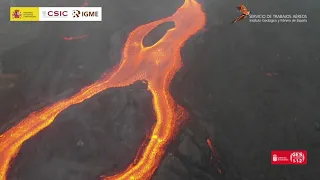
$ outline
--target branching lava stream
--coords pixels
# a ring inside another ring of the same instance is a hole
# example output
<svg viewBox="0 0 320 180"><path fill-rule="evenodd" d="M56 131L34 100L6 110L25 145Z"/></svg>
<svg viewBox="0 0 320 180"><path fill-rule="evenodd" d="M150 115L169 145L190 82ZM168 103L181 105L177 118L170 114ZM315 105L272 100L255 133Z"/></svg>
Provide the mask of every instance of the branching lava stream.
<svg viewBox="0 0 320 180"><path fill-rule="evenodd" d="M110 177L103 177L103 179L122 180L146 180L151 178L159 164L166 147L178 129L177 121L180 115L184 113L183 109L176 105L169 92L169 85L176 71L181 67L182 63L180 55L180 49L189 37L193 35L203 28L205 24L205 15L201 8L201 5L194 0L185 0L184 4L170 17L169 17L140 26L130 33L124 47L120 64L114 68L114 70L96 82L84 88L79 92L71 97L60 101L50 106L44 108L29 115L19 123L0 136L0 180L6 180L6 176L10 162L15 156L24 142L51 124L59 113L72 105L80 103L109 88L128 86L138 80L144 80L148 82L148 88L153 95L153 106L155 110L157 121L150 135L150 141L149 141L137 162L132 164L123 172ZM164 22L175 22L175 27L171 29L155 44L149 47L145 47L142 42L145 36L152 30Z"/></svg>

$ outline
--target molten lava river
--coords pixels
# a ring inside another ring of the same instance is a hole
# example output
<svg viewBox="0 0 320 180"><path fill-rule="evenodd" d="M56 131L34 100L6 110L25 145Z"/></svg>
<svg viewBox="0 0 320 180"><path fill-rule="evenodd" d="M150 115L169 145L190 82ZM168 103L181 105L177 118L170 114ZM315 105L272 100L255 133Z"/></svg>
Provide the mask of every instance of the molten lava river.
<svg viewBox="0 0 320 180"><path fill-rule="evenodd" d="M180 54L180 49L189 37L195 34L205 26L206 17L200 4L194 0L185 0L184 4L170 17L164 18L138 27L130 33L124 46L120 63L108 75L104 76L96 82L80 90L81 91L72 96L40 110L33 112L13 127L0 136L0 180L6 180L6 175L10 165L10 161L16 156L20 148L24 142L35 135L40 131L47 127L54 121L56 116L71 105L78 104L107 89L110 88L127 86L139 80L144 80L148 82L148 90L153 94L153 107L155 111L157 120L150 135L150 141L148 141L139 158L122 172L118 174L108 177L102 176L103 179L121 180L146 180L151 178L158 166L168 144L178 130L178 120L184 113L183 109L175 103L169 92L169 85L174 75L182 65ZM145 47L142 42L144 38L151 31L161 24L167 22L175 22L175 27L171 29L155 44L149 47Z"/></svg>

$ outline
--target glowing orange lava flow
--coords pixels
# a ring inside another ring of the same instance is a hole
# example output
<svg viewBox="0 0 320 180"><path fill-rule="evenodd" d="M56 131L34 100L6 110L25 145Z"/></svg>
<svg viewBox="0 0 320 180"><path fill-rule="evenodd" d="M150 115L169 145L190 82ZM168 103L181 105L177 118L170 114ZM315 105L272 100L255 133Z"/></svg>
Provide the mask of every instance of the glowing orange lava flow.
<svg viewBox="0 0 320 180"><path fill-rule="evenodd" d="M185 0L184 4L170 17L166 18L140 26L130 33L122 53L122 58L120 64L108 75L89 86L82 89L81 91L69 98L58 102L37 112L33 112L19 123L0 136L0 180L5 180L10 161L17 153L24 142L51 124L59 113L72 105L80 103L109 88L127 86L138 80L144 80L148 81L148 89L153 93L153 104L156 114L157 121L150 136L150 140L137 162L132 164L123 172L111 177L104 177L104 179L109 179L126 180L130 179L139 180L149 180L157 168L166 146L170 141L178 129L177 122L182 109L177 111L174 101L169 93L169 84L177 70L181 67L182 63L180 55L180 49L189 37L204 27L205 23L205 15L202 10L200 5L194 0ZM152 30L162 23L171 21L175 23L175 28L168 30L164 37L151 47L145 47L142 42L145 36Z"/></svg>

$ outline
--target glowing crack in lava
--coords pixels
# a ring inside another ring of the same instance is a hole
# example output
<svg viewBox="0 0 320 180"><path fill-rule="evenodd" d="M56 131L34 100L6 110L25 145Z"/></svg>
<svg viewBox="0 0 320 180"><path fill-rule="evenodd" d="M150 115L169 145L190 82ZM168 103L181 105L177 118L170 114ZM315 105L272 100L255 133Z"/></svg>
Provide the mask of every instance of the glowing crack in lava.
<svg viewBox="0 0 320 180"><path fill-rule="evenodd" d="M201 5L194 0L185 0L184 4L170 17L169 17L140 26L130 33L124 47L120 64L111 72L96 82L84 88L79 92L71 97L60 101L52 105L32 113L16 125L0 136L0 179L5 180L10 162L15 156L24 142L51 124L59 113L72 105L80 103L109 88L120 87L127 86L139 80L146 80L148 83L148 88L151 92L153 96L153 105L156 115L157 121L150 135L150 140L146 145L141 155L136 162L132 163L127 169L120 173L110 177L103 177L103 179L109 179L126 180L130 179L139 180L145 180L150 179L158 166L167 145L173 137L178 129L178 125L177 121L183 112L182 108L176 105L169 92L169 85L176 71L181 67L182 63L180 55L180 49L189 37L193 35L203 28L205 24L205 15L202 10ZM161 24L166 22L175 22L175 28L170 29L157 43L149 47L143 46L143 39L152 30Z"/></svg>

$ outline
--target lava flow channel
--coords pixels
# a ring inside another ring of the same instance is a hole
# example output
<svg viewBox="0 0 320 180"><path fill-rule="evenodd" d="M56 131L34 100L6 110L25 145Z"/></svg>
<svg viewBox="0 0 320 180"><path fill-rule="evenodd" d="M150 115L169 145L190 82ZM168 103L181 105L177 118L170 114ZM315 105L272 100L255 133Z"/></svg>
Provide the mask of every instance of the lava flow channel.
<svg viewBox="0 0 320 180"><path fill-rule="evenodd" d="M5 180L10 162L15 156L24 142L51 124L59 113L72 105L80 103L109 88L120 87L127 86L139 80L144 80L148 82L148 88L151 92L153 96L153 105L156 115L157 120L150 135L150 140L136 163L132 163L127 169L120 173L110 177L101 177L104 179L109 179L126 180L130 179L139 180L145 180L150 179L158 166L167 145L175 134L178 129L178 123L179 115L184 112L182 108L176 105L169 92L169 85L175 73L182 65L180 53L181 48L188 38L196 33L204 27L206 19L200 4L193 0L185 0L184 4L170 17L169 17L140 26L130 33L124 47L120 64L114 68L114 70L96 82L84 88L74 95L69 98L60 101L52 105L32 113L16 125L0 136L0 180ZM143 39L152 30L161 24L166 22L175 22L175 27L171 29L155 44L149 47L143 46Z"/></svg>

